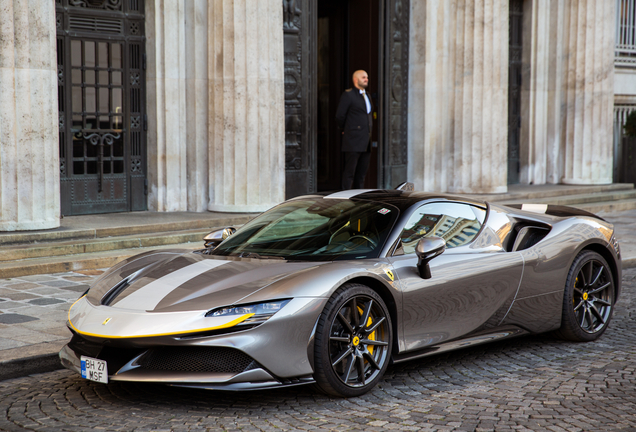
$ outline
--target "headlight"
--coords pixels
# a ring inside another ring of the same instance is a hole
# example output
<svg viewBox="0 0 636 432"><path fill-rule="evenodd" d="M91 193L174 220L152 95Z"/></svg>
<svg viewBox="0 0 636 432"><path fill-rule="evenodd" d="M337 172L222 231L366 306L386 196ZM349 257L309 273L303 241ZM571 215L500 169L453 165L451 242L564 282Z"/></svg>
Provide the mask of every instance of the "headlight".
<svg viewBox="0 0 636 432"><path fill-rule="evenodd" d="M291 299L286 299L284 300L278 300L269 302L248 304L235 306L223 307L211 310L205 315L209 317L232 316L250 314L255 314L238 325L251 325L263 323L286 305Z"/></svg>

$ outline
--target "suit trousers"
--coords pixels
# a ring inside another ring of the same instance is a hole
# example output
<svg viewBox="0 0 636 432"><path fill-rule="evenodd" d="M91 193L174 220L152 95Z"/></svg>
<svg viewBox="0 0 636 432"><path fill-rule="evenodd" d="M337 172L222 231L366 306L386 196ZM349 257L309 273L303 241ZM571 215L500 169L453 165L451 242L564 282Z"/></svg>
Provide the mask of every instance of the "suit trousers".
<svg viewBox="0 0 636 432"><path fill-rule="evenodd" d="M365 177L369 166L370 160L371 152L344 152L344 168L342 176L342 190L355 189L362 189L364 184Z"/></svg>

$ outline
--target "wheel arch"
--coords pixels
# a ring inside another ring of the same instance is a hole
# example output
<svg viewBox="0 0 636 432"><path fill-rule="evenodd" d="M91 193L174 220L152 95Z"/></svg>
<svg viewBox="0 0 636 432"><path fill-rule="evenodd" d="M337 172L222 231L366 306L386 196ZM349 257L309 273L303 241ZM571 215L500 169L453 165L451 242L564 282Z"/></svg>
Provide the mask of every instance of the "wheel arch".
<svg viewBox="0 0 636 432"><path fill-rule="evenodd" d="M383 300L389 311L393 332L393 352L397 352L398 346L398 304L391 291L381 282L371 277L360 276L346 281L346 283L359 283L367 286L376 292Z"/></svg>
<svg viewBox="0 0 636 432"><path fill-rule="evenodd" d="M615 302L617 301L620 293L621 279L620 271L614 257L610 251L603 245L599 243L590 243L582 248L577 254L577 255L582 252L588 250L595 252L602 256L608 264L610 268L611 273L614 280L614 288Z"/></svg>

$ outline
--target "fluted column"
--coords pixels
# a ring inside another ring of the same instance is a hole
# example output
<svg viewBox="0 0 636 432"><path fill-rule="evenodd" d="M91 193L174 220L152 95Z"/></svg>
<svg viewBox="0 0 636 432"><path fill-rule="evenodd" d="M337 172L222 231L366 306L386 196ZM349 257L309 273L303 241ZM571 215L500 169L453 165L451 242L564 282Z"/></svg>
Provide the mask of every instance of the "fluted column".
<svg viewBox="0 0 636 432"><path fill-rule="evenodd" d="M409 93L409 179L413 180L417 189L461 193L498 193L507 191L507 112L508 64L508 0L429 0L424 2L411 1Z"/></svg>
<svg viewBox="0 0 636 432"><path fill-rule="evenodd" d="M209 169L208 162L208 119L209 115L208 90L209 86L208 71L208 0L194 0L185 3L186 38L186 106L187 111L186 126L187 174L188 193L187 191L188 211L207 211L209 190L208 173Z"/></svg>
<svg viewBox="0 0 636 432"><path fill-rule="evenodd" d="M523 21L522 88L521 106L520 159L520 183L533 184L558 183L560 179L558 174L558 151L560 147L560 124L553 116L560 115L560 103L562 81L560 75L562 60L560 53L562 42L559 32L550 25L560 25L551 19L562 15L562 1L552 2L555 10L551 10L550 0L524 1Z"/></svg>
<svg viewBox="0 0 636 432"><path fill-rule="evenodd" d="M282 5L281 0L210 0L208 12L209 32L209 108L210 112L209 123L209 171L210 192L208 209L214 211L235 211L248 212L265 210L284 200L285 169L284 164L284 109L283 28Z"/></svg>
<svg viewBox="0 0 636 432"><path fill-rule="evenodd" d="M60 206L59 153L58 137L59 123L57 100L57 79L55 2L51 1L29 0L0 0L0 231L47 229L59 227Z"/></svg>
<svg viewBox="0 0 636 432"><path fill-rule="evenodd" d="M567 0L565 3L563 31L564 59L564 95L562 119L563 136L562 141L564 157L562 176L562 182L569 184L603 184L612 182L613 153L613 97L615 6L615 1L579 0Z"/></svg>
<svg viewBox="0 0 636 432"><path fill-rule="evenodd" d="M147 94L149 124L148 141L148 174L149 182L148 209L159 211L205 211L207 207L208 187L208 58L208 0L175 1L171 0L146 0L146 38L153 43L148 44Z"/></svg>
<svg viewBox="0 0 636 432"><path fill-rule="evenodd" d="M186 111L186 52L185 29L185 2L168 0L148 0L146 4L146 35L148 40L154 42L147 45L148 66L146 75L147 83L148 125L148 209L158 211L187 211L187 184Z"/></svg>

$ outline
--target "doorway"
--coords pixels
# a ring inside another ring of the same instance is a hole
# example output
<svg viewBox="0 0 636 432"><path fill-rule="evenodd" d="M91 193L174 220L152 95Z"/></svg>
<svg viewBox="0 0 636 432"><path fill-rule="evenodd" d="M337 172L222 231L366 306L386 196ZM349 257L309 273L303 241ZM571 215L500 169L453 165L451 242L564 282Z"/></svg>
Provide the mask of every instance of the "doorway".
<svg viewBox="0 0 636 432"><path fill-rule="evenodd" d="M147 210L146 156L145 67L144 0L117 1L95 0L88 2L72 0L56 0L58 79L59 131L61 210L62 215L73 215Z"/></svg>
<svg viewBox="0 0 636 432"><path fill-rule="evenodd" d="M321 0L318 5L317 42L317 156L316 163L318 191L340 190L343 159L341 148L341 134L334 119L341 94L348 88L352 87L352 73L360 69L367 71L369 78L369 86L367 92L371 97L373 105L374 119L372 135L371 160L364 184L365 188L379 188L379 151L378 142L382 87L380 68L380 23L382 0Z"/></svg>

